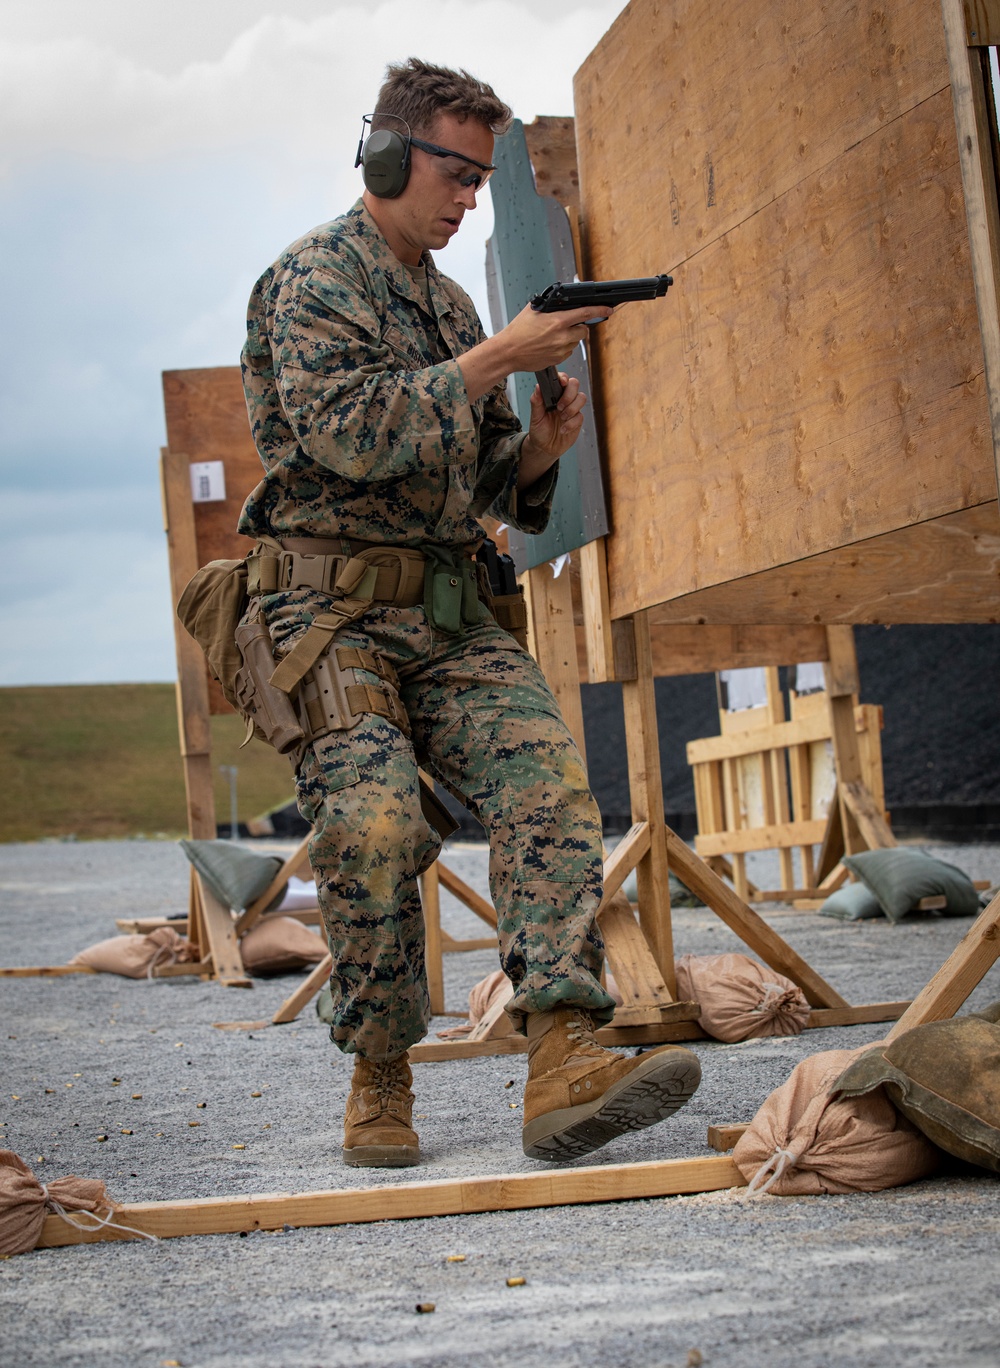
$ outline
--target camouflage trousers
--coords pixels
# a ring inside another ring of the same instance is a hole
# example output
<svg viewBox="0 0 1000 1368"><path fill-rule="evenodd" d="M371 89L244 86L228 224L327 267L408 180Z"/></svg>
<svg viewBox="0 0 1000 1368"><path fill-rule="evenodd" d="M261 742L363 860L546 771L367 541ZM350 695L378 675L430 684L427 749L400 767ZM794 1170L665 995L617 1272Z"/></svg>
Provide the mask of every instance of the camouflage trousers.
<svg viewBox="0 0 1000 1368"><path fill-rule="evenodd" d="M375 1059L397 1056L426 1033L429 1017L422 910L417 878L439 854L440 838L421 813L418 785L418 763L480 818L490 840L489 883L497 914L500 963L516 989L508 1011L522 1030L525 1014L565 1005L584 1007L601 1023L611 1019L614 1002L598 981L604 950L595 917L602 891L603 853L600 818L579 753L537 664L483 609L483 620L452 636L430 628L423 608L376 607L337 634L336 643L380 652L392 662L400 678L400 696L410 720L411 740L385 718L369 714L350 730L331 732L308 745L296 771L298 809L314 827L310 857L332 955L333 1040L341 1049ZM329 598L313 590L269 596L264 605L277 653L285 651ZM357 680L377 684L376 678L358 670Z"/></svg>

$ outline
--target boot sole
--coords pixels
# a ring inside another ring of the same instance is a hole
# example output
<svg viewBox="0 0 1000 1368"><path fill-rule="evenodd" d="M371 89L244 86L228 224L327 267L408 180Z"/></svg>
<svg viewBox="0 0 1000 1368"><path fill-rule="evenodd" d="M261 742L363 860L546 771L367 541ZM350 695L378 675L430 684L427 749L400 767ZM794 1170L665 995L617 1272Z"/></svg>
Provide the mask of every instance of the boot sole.
<svg viewBox="0 0 1000 1368"><path fill-rule="evenodd" d="M621 1134L651 1126L669 1117L688 1101L700 1084L701 1068L696 1057L686 1051L676 1057L672 1053L654 1054L595 1101L546 1113L525 1125L522 1133L523 1151L529 1157L554 1162L564 1162L585 1156Z"/></svg>
<svg viewBox="0 0 1000 1368"><path fill-rule="evenodd" d="M419 1163L419 1146L385 1146L369 1145L342 1149L343 1161L347 1166L389 1168L414 1166Z"/></svg>

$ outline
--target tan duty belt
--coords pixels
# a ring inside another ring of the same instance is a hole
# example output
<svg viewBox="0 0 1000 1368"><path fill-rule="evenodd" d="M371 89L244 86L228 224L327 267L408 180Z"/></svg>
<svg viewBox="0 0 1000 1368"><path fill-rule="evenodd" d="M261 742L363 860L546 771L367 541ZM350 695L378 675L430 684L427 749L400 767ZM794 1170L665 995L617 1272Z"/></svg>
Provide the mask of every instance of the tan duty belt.
<svg viewBox="0 0 1000 1368"><path fill-rule="evenodd" d="M416 549L344 540L310 538L281 540L281 552L275 554L265 547L248 558L248 592L251 596L303 589L309 589L328 594L362 594L372 601L389 603L399 607L411 607L423 602L425 555Z"/></svg>

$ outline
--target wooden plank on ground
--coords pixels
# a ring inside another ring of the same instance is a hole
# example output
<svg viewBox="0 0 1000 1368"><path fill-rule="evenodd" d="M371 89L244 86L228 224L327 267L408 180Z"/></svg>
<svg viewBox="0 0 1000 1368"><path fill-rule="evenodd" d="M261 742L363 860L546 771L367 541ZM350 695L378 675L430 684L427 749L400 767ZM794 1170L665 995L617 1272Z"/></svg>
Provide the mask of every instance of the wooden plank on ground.
<svg viewBox="0 0 1000 1368"><path fill-rule="evenodd" d="M162 1239L190 1235L282 1229L285 1225L309 1227L621 1201L709 1191L745 1186L745 1180L733 1161L722 1156L633 1163L470 1178L382 1184L376 1187L300 1193L253 1194L246 1196L122 1204L115 1214L116 1223ZM119 1229L97 1226L84 1232L55 1215L46 1218L37 1248L140 1238Z"/></svg>
<svg viewBox="0 0 1000 1368"><path fill-rule="evenodd" d="M850 1005L835 990L712 871L671 829L667 828L668 859L677 876L713 910L741 939L773 968L784 974L799 986L812 1006L823 1007L846 1007Z"/></svg>
<svg viewBox="0 0 1000 1368"><path fill-rule="evenodd" d="M94 973L99 972L87 965L67 965L11 967L0 968L0 977L12 978L17 977L57 977L80 973Z"/></svg>
<svg viewBox="0 0 1000 1368"><path fill-rule="evenodd" d="M748 1128L746 1123L718 1125L709 1125L707 1133L707 1142L710 1147L722 1153L732 1150L739 1139Z"/></svg>

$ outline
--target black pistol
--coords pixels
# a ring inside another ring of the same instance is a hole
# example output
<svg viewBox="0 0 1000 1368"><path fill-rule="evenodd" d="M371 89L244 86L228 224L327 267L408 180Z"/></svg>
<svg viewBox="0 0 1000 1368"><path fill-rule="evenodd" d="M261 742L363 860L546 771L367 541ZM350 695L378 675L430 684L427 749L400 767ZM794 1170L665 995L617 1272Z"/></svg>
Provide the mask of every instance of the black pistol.
<svg viewBox="0 0 1000 1368"><path fill-rule="evenodd" d="M556 282L531 299L531 308L541 312L558 312L588 306L616 306L623 303L664 297L674 278L667 274L661 274L654 277L608 281ZM536 374L546 411L552 411L556 408L562 393L562 387L556 367L551 366Z"/></svg>

